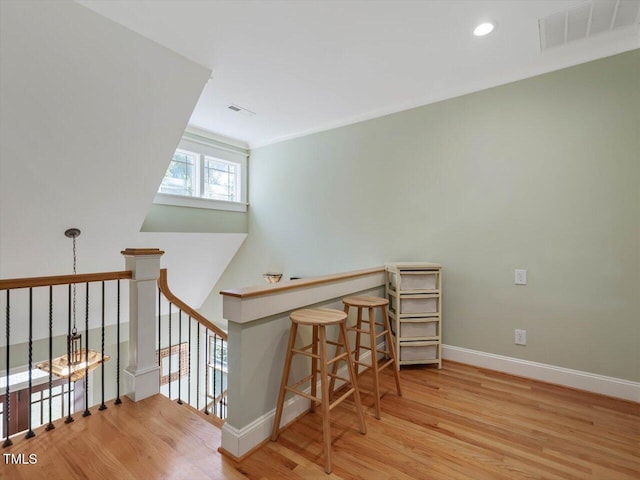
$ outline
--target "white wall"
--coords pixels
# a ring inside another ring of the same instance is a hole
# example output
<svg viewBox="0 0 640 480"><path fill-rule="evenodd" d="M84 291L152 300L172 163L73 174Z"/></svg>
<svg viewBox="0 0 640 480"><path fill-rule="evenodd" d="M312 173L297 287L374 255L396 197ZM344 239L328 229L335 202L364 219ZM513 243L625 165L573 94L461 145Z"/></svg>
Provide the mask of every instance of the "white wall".
<svg viewBox="0 0 640 480"><path fill-rule="evenodd" d="M124 260L119 252L128 247L157 247L165 250L164 266L168 267L172 289L197 309L246 235L139 233L153 197L200 94L210 75L209 70L71 1L41 2L0 2L0 10L0 279L72 273L71 240L63 236L67 227L79 227L83 233L78 239L78 273L124 270ZM13 326L22 323L18 317Z"/></svg>

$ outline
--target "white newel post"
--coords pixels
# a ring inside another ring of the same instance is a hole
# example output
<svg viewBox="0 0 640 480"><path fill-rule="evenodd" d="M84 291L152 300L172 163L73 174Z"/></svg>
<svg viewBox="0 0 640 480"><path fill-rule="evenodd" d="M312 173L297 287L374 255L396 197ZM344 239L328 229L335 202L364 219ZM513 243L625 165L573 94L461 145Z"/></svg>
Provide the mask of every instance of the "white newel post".
<svg viewBox="0 0 640 480"><path fill-rule="evenodd" d="M160 259L164 252L158 249L127 249L122 252L125 258L126 269L133 272L129 290L129 364L125 371L125 394L134 401L138 401L158 393L160 388L159 367L156 362L156 324L157 282L160 272Z"/></svg>

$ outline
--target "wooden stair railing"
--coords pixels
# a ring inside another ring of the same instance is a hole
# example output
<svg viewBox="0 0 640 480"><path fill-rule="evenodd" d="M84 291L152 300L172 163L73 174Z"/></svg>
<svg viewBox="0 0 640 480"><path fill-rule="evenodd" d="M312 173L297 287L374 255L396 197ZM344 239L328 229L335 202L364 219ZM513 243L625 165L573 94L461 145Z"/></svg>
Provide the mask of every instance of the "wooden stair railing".
<svg viewBox="0 0 640 480"><path fill-rule="evenodd" d="M131 270L109 272L7 279L0 280L0 308L4 317L4 330L5 334L4 357L5 367L0 374L4 387L0 397L2 421L0 438L4 439L3 447L10 447L18 434L26 432L25 439L33 438L37 432L55 429L54 421L66 417L65 423L74 422L73 414L84 408L83 416L91 415L89 400L89 372L96 367L95 382L100 377L100 387L93 390L101 399L99 410L105 410L105 375L104 362L115 356L117 378L108 380L116 383L115 405L120 404L120 330L121 322L120 293L120 281L134 278ZM116 349L105 355L105 320L117 325ZM12 332L18 343L23 342L20 333L28 335L28 353L22 358L12 347L11 338ZM54 317L56 321L56 332L64 331L66 348L54 347ZM75 384L79 381L83 382L84 400L74 399ZM76 368L67 366L68 358L74 358L74 350L83 366ZM100 317L100 342L95 340L95 331L90 335L90 331L98 328L94 317ZM47 341L34 339L34 333L49 332ZM79 343L68 341L74 332L78 334ZM101 308L91 310L96 299ZM14 292L27 289L28 295ZM19 364L19 373L10 369ZM105 294L105 285L108 281L109 291ZM34 418L34 411L39 413L39 418ZM100 288L89 288L97 283ZM53 402L53 398L60 398L59 402ZM89 358L96 362L89 365ZM54 410L53 403L59 404Z"/></svg>
<svg viewBox="0 0 640 480"><path fill-rule="evenodd" d="M227 333L174 294L168 286L167 269L161 269L158 281L158 321L157 356L161 379L160 385L161 393L180 404L186 403L207 415L211 414L222 421L226 416L226 399L222 402L222 395L226 396L227 373L226 368L227 346ZM208 401L220 397L220 401ZM163 306L162 296L166 300ZM178 333L174 333L177 326Z"/></svg>
<svg viewBox="0 0 640 480"><path fill-rule="evenodd" d="M53 276L34 277L9 279L0 280L0 290L12 290L25 288L29 288L86 283L124 279L132 279L132 271L125 270L121 271L82 274L76 274Z"/></svg>
<svg viewBox="0 0 640 480"><path fill-rule="evenodd" d="M168 285L167 278L167 269L165 268L160 270L160 275L158 279L158 287L167 300L207 328L215 333L226 341L227 339L227 333L211 322L198 312L180 299L176 295L172 293Z"/></svg>

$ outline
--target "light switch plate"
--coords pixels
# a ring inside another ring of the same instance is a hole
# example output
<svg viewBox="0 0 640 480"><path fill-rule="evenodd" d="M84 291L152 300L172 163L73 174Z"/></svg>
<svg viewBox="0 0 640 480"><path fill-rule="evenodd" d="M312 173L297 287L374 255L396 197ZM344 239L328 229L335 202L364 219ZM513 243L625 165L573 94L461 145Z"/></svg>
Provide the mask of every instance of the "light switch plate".
<svg viewBox="0 0 640 480"><path fill-rule="evenodd" d="M527 283L527 270L525 269L516 269L515 272L515 284L518 285L526 285Z"/></svg>

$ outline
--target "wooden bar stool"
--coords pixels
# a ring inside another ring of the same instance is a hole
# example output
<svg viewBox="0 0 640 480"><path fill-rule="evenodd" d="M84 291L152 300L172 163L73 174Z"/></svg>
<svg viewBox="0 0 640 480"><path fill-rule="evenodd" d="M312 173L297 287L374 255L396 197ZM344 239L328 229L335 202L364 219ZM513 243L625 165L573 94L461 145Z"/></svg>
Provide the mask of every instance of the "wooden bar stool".
<svg viewBox="0 0 640 480"><path fill-rule="evenodd" d="M316 403L321 402L323 420L323 430L325 469L325 473L331 473L331 452L330 411L353 393L354 401L360 424L360 432L365 435L366 429L354 366L348 342L346 323L347 314L339 310L322 308L295 310L290 315L291 327L288 345L271 438L272 442L278 439L280 428L280 424L286 390L311 400L311 406L310 411L315 411ZM293 355L299 354L311 357L311 374L289 387L288 383ZM296 350L295 343L298 325L308 325L313 327L312 343ZM337 378L349 384L348 390L335 400L330 403L329 390L329 377L333 380ZM339 325L339 338L337 343L327 340L326 327L332 325ZM348 379L337 376L337 365L341 360L346 362L349 375ZM336 346L336 355L330 360L327 355L327 344ZM298 389L301 385L311 381L311 395ZM317 372L320 372L321 396L317 396ZM335 372L329 373L329 367L333 365ZM339 352L344 347L344 353Z"/></svg>
<svg viewBox="0 0 640 480"><path fill-rule="evenodd" d="M379 372L388 366L392 366L398 395L402 396L398 369L398 364L393 341L387 309L388 299L370 296L350 296L343 298L344 310L347 315L350 307L357 307L357 321L355 327L351 327L346 330L356 332L356 338L354 352L356 368L356 375L360 375L357 366L362 365L370 368L373 373L373 392L375 399L375 417L380 420L380 397ZM361 350L371 350L371 363L365 363L360 361ZM385 336L387 351L377 349L378 338ZM381 308L383 323L375 323L375 308ZM381 367L377 360L378 353L383 353L389 358ZM363 329L364 322L362 313L364 309L368 309L368 329ZM369 346L361 344L364 334L369 336ZM383 328L380 332L376 333L376 326ZM333 382L330 389L333 393Z"/></svg>

